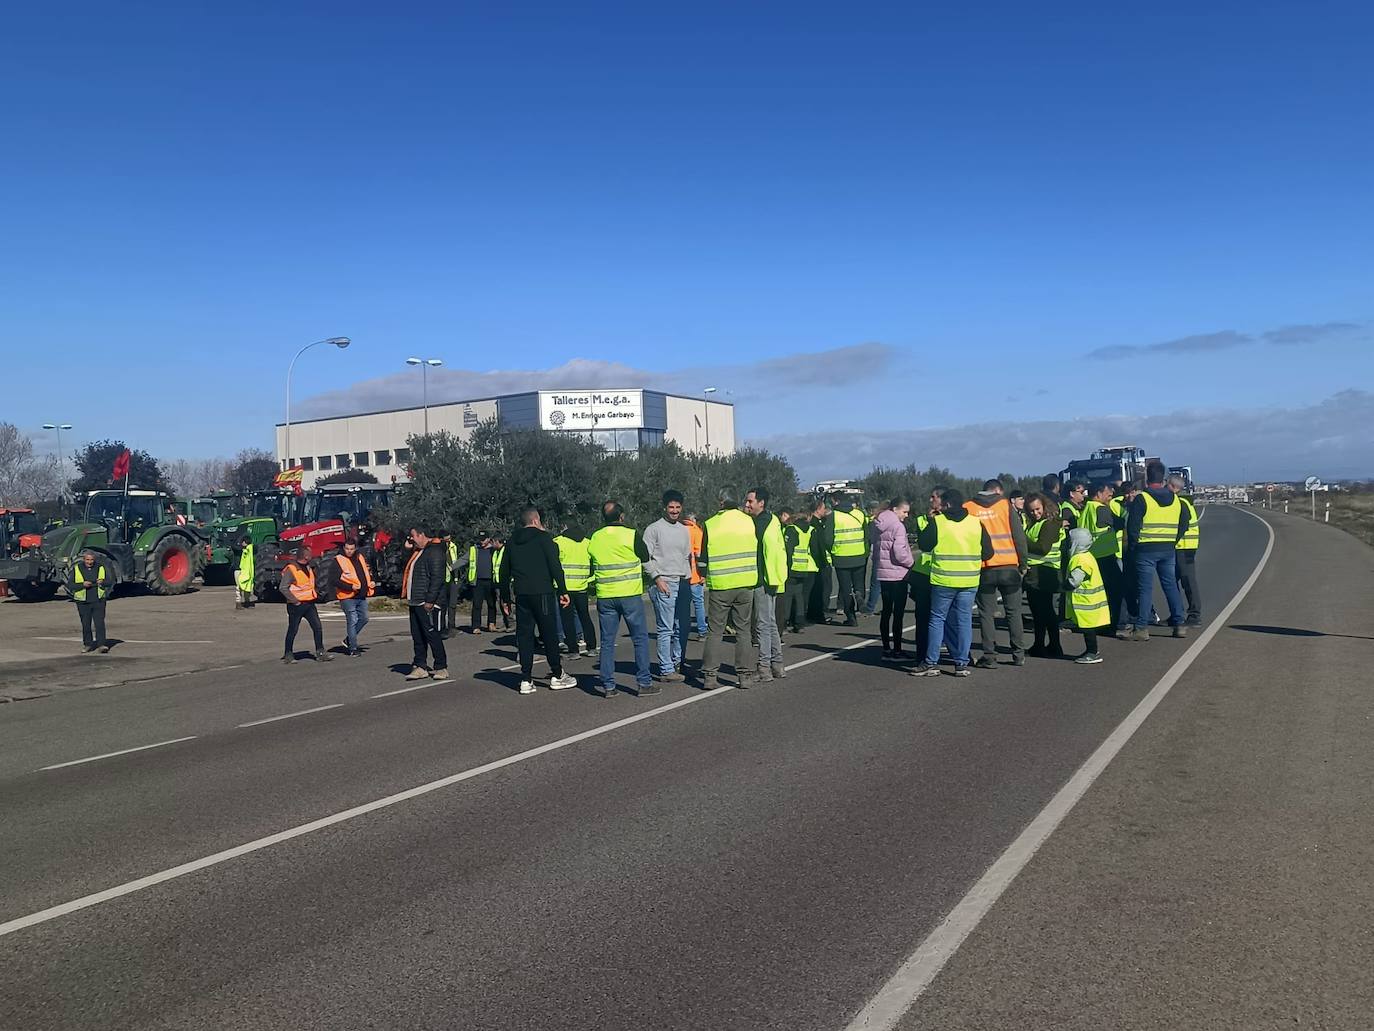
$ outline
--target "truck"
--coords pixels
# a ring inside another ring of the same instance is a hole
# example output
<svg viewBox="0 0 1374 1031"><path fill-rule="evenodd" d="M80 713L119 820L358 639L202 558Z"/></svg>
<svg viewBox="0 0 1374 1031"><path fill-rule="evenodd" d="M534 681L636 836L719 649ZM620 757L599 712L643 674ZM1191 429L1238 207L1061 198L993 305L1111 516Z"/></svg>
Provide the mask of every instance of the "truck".
<svg viewBox="0 0 1374 1031"><path fill-rule="evenodd" d="M1147 458L1143 449L1133 444L1107 445L1095 451L1086 459L1070 461L1065 469L1060 472L1062 482L1080 481L1091 484L1105 482L1116 483L1127 482L1144 477Z"/></svg>
<svg viewBox="0 0 1374 1031"><path fill-rule="evenodd" d="M178 595L186 592L206 562L206 546L194 529L179 523L171 496L159 490L95 490L86 496L82 520L53 528L42 535L24 534L17 556L0 559L0 578L8 581L11 592L21 601L43 601L51 599L64 584L70 568L84 550L92 549L107 563L113 577L112 589L121 584L139 584L160 595Z"/></svg>

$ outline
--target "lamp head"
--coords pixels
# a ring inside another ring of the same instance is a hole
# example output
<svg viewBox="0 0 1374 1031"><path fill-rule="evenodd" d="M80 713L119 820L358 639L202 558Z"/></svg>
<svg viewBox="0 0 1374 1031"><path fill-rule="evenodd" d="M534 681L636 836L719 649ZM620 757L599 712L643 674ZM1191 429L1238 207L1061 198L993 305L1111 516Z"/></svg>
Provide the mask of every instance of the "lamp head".
<svg viewBox="0 0 1374 1031"><path fill-rule="evenodd" d="M422 360L418 357L413 356L407 358L405 361L406 364L412 366L417 366L422 364Z"/></svg>
<svg viewBox="0 0 1374 1031"><path fill-rule="evenodd" d="M330 338L325 342L335 346L341 349L347 348L351 342L350 338L344 337L336 337L334 338Z"/></svg>
<svg viewBox="0 0 1374 1031"><path fill-rule="evenodd" d="M437 367L443 365L442 359L435 358L431 358L426 360L426 364L432 367Z"/></svg>

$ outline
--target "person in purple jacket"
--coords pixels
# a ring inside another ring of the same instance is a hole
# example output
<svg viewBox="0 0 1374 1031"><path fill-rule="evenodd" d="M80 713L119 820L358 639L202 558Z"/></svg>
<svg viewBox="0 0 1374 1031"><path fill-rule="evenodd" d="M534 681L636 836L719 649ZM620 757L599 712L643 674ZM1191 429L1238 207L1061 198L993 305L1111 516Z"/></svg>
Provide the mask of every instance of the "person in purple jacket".
<svg viewBox="0 0 1374 1031"><path fill-rule="evenodd" d="M904 525L911 506L907 499L899 497L893 499L886 509L879 513L874 521L875 541L872 552L881 599L880 631L882 644L882 657L887 660L900 661L909 657L901 648L905 607L907 595L907 576L915 561Z"/></svg>

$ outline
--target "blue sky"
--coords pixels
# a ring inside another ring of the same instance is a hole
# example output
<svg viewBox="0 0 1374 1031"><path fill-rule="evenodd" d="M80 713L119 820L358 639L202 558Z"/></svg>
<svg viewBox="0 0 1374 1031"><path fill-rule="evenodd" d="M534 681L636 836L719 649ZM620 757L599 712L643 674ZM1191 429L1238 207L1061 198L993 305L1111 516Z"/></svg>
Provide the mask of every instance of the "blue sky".
<svg viewBox="0 0 1374 1031"><path fill-rule="evenodd" d="M1005 467L1007 425L1047 467L1063 464L1063 420L1137 419L1141 434L1202 418L1186 458L1219 477L1305 474L1301 425L1326 403L1363 405L1374 388L1373 97L1367 50L1374 14L1363 4L964 5L699 4L674 12L652 4L454 4L76 5L9 11L0 84L7 99L0 199L0 335L9 380L49 388L8 392L0 416L28 430L57 417L78 424L77 439L120 436L161 456L200 457L270 443L290 354L312 339L343 333L356 341L346 353L317 348L298 365L295 395L301 416L419 394L407 354L440 355L450 368L430 388L459 396L498 383L629 375L690 390L699 379L735 391L741 436L807 455L804 473L844 475L855 452L817 442L860 439L875 462L944 462L935 434L957 429L987 445L959 456L966 472ZM1323 476L1374 474L1374 428L1340 423L1325 441ZM1292 453L1213 442L1220 412L1232 426L1249 419L1293 421Z"/></svg>

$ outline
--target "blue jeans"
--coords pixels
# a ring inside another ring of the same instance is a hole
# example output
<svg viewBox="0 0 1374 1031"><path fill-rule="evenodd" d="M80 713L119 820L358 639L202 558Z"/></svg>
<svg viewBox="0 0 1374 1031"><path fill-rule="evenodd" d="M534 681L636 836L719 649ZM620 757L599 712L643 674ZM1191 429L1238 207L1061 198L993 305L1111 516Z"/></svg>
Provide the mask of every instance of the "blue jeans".
<svg viewBox="0 0 1374 1031"><path fill-rule="evenodd" d="M699 637L704 639L708 632L708 628L705 599L705 583L691 584L692 609L696 628Z"/></svg>
<svg viewBox="0 0 1374 1031"><path fill-rule="evenodd" d="M877 564L876 559L870 559L871 567L868 593L863 610L867 614L872 614L876 611L881 599L881 587L878 578Z"/></svg>
<svg viewBox="0 0 1374 1031"><path fill-rule="evenodd" d="M356 650L357 646L357 636L369 621L367 598L361 597L352 599L341 600L340 605L345 615L346 623L346 631L345 640L349 651Z"/></svg>
<svg viewBox="0 0 1374 1031"><path fill-rule="evenodd" d="M670 592L666 595L658 588L657 581L651 584L649 590L656 618L658 665L660 674L665 675L672 673L681 665L685 652L692 614L692 601L688 581L675 578L664 578Z"/></svg>
<svg viewBox="0 0 1374 1031"><path fill-rule="evenodd" d="M931 589L931 603L926 654L923 659L925 665L936 666L939 662L941 643L948 644L951 657L957 666L969 666L972 640L972 613L977 587L955 588L932 584Z"/></svg>
<svg viewBox="0 0 1374 1031"><path fill-rule="evenodd" d="M639 687L648 687L652 683L646 622L642 596L636 595L631 597L597 598L597 607L601 637L599 663L600 674L603 690L609 691L615 688L615 650L620 620L623 618L632 640L636 667L636 682Z"/></svg>
<svg viewBox="0 0 1374 1031"><path fill-rule="evenodd" d="M1185 621L1185 612L1177 581L1175 548L1137 548L1135 554L1135 573L1138 592L1134 623L1135 629L1142 630L1146 627L1148 616L1153 610L1154 579L1158 575L1169 609L1169 626L1181 626Z"/></svg>

